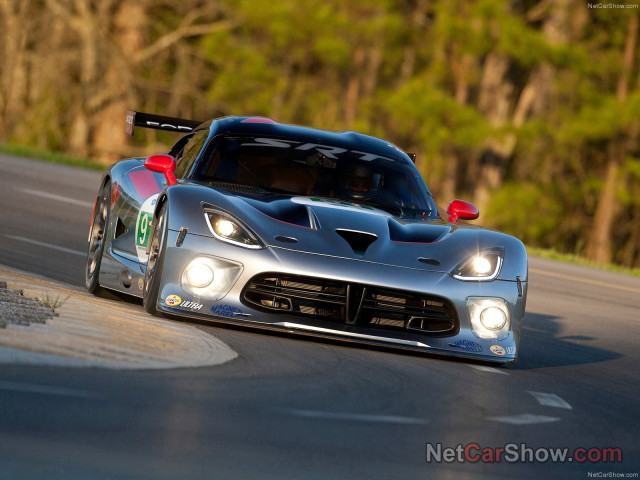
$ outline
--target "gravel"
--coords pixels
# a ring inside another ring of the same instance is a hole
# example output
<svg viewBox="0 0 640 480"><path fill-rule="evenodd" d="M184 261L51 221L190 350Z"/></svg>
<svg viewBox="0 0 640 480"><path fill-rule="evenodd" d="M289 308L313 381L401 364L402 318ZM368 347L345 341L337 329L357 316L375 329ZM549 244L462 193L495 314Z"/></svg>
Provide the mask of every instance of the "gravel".
<svg viewBox="0 0 640 480"><path fill-rule="evenodd" d="M39 323L44 324L48 319L52 318L56 315L54 308L59 302L58 298L51 299L47 298L44 300L37 298L25 297L22 290L16 290L8 289L6 282L0 282L0 328L5 328L9 324L28 326L33 323Z"/></svg>

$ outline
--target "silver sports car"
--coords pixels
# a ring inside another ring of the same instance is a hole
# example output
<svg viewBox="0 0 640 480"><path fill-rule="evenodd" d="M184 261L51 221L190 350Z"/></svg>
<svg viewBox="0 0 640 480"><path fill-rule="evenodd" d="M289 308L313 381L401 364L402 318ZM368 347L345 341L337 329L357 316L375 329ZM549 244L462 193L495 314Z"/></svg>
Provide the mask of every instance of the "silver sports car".
<svg viewBox="0 0 640 480"><path fill-rule="evenodd" d="M453 199L446 212L438 209L411 156L389 142L354 132L332 132L278 123L263 117L227 117L201 122L128 111L127 130L132 135L135 125L184 133L168 153L119 161L103 174L94 210L89 237L86 284L89 291L101 295L106 289L141 297L148 313L212 320L216 322L279 330L336 339L502 363L516 361L526 300L528 279L527 254L522 242L511 236L462 222L478 218L478 208L467 202Z"/></svg>

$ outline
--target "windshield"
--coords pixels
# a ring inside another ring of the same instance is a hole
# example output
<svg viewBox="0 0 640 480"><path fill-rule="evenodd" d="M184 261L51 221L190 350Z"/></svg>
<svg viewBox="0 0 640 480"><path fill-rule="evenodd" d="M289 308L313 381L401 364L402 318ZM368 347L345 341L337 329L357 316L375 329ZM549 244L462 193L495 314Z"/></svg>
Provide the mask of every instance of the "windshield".
<svg viewBox="0 0 640 480"><path fill-rule="evenodd" d="M372 153L348 150L333 146L305 143L291 139L242 137L226 137L218 141L211 152L201 159L192 175L193 180L221 185L227 183L251 186L264 191L305 196L312 196L368 205L383 209L397 216L410 217L437 216L437 210L421 176L413 165Z"/></svg>

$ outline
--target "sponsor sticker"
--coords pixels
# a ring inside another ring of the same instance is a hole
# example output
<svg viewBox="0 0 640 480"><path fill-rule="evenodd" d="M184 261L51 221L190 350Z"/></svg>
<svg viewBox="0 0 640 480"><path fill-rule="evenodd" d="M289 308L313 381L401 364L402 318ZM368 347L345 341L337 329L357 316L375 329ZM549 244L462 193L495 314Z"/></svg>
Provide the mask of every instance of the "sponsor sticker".
<svg viewBox="0 0 640 480"><path fill-rule="evenodd" d="M473 341L467 340L457 340L452 346L459 348L466 352L475 353L479 353L483 350L481 345Z"/></svg>
<svg viewBox="0 0 640 480"><path fill-rule="evenodd" d="M166 297L165 302L168 306L177 306L181 304L182 300L180 296L173 294Z"/></svg>
<svg viewBox="0 0 640 480"><path fill-rule="evenodd" d="M198 310L202 309L203 305L192 301L186 301L181 304L181 307L186 308L187 308L198 311Z"/></svg>
<svg viewBox="0 0 640 480"><path fill-rule="evenodd" d="M155 194L145 200L141 207L137 218L135 232L136 251L139 261L144 263L148 261L148 256L146 252L147 245L149 240L150 228L156 203L157 201L158 194Z"/></svg>
<svg viewBox="0 0 640 480"><path fill-rule="evenodd" d="M500 356L504 356L506 353L505 349L502 347L498 345L493 345L490 347L490 351L494 354Z"/></svg>
<svg viewBox="0 0 640 480"><path fill-rule="evenodd" d="M512 346L513 347L506 347L506 353L509 355L514 355L516 352L516 347Z"/></svg>
<svg viewBox="0 0 640 480"><path fill-rule="evenodd" d="M231 305L226 305L215 305L211 308L211 312L215 315L230 318L234 317L239 314L242 314L242 310L238 308Z"/></svg>
<svg viewBox="0 0 640 480"><path fill-rule="evenodd" d="M144 284L144 280L143 278L139 278L138 283L138 288L141 292L143 290Z"/></svg>

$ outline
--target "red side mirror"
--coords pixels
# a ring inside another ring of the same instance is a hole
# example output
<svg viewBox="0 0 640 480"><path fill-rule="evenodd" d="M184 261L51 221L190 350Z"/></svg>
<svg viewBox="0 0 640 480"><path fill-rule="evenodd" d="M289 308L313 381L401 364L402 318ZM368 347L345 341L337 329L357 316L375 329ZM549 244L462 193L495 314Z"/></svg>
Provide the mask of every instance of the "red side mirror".
<svg viewBox="0 0 640 480"><path fill-rule="evenodd" d="M462 200L457 199L450 202L447 211L449 215L448 221L454 223L460 220L473 220L477 219L479 215L479 211L477 207L473 204L469 202Z"/></svg>
<svg viewBox="0 0 640 480"><path fill-rule="evenodd" d="M145 168L151 171L164 174L165 177L169 186L173 185L177 183L174 173L176 166L176 161L171 155L165 154L158 154L147 157L144 163Z"/></svg>

